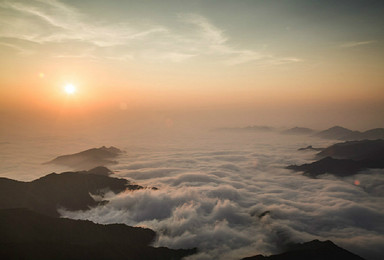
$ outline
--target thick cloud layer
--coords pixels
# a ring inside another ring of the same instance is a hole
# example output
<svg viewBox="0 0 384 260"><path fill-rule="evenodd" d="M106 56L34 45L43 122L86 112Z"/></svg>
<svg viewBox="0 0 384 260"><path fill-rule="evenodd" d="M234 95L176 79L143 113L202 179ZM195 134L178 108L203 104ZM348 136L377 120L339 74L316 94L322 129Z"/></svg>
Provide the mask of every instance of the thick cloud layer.
<svg viewBox="0 0 384 260"><path fill-rule="evenodd" d="M102 140L96 142L86 139L35 139L27 142L9 142L0 144L6 162L1 168L2 176L20 179L30 180L54 171L60 173L61 169L47 169L41 163L57 155L76 152L93 147L114 145L127 151L113 169L117 175L135 181L140 185L159 188L156 190L148 189L116 195L108 194L110 203L84 212L61 211L63 216L90 220L100 223L122 223L153 228L159 235L155 245L176 248L199 247L199 253L187 259L234 259L257 254L271 254L283 251L288 243L308 241L314 239L329 239L343 247L368 259L380 259L384 252L384 170L372 170L344 179L338 179L332 176L323 176L319 179L311 179L283 168L288 165L307 163L313 159L315 151L296 151L305 146L325 147L333 142L306 137L286 136L267 134L210 133L202 136L175 136L171 138Z"/></svg>
<svg viewBox="0 0 384 260"><path fill-rule="evenodd" d="M117 169L119 175L134 180L143 185L159 187L159 190L142 190L109 197L110 203L84 212L72 212L62 211L63 216L72 218L87 219L100 223L122 223L148 227L157 231L159 235L156 245L177 248L199 247L199 253L187 259L233 259L256 254L268 254L281 252L290 242L302 242L314 239L329 239L341 246L368 259L379 259L384 253L384 200L382 190L384 183L383 172L373 171L342 179L326 176L320 179L311 179L283 168L288 164L308 162L314 156L314 152L300 152L296 149L306 145L325 146L329 143L316 139L302 140L294 137L270 136L260 138L250 135L241 136L224 134L202 142L183 147L150 149L136 152L128 148L127 158L122 158Z"/></svg>

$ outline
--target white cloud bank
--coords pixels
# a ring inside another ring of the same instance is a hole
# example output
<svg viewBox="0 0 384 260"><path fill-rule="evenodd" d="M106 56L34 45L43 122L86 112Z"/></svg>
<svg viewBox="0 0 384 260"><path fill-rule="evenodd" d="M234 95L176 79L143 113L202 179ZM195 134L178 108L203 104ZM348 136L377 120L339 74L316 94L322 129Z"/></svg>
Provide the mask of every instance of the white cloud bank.
<svg viewBox="0 0 384 260"><path fill-rule="evenodd" d="M343 247L368 259L378 259L383 255L384 235L384 196L379 190L384 184L383 171L375 171L340 180L331 176L325 176L321 179L311 179L282 168L289 164L309 161L313 154L306 152L298 152L297 148L310 144L317 146L324 146L320 140L298 141L286 141L285 137L268 136L271 139L248 135L244 136L244 140L236 136L219 135L211 137L216 145L206 144L208 138L193 147L187 146L172 150L157 151L150 149L146 152L129 151L127 157L121 159L118 168L120 176L125 176L142 184L159 187L159 190L142 190L109 197L110 203L84 212L62 212L65 217L88 219L101 223L125 223L129 225L145 226L156 230L159 235L156 245L177 248L199 247L200 252L187 259L234 259L257 254L268 254L281 252L288 243L309 241L313 239L330 240ZM359 179L360 186L354 185L355 179Z"/></svg>

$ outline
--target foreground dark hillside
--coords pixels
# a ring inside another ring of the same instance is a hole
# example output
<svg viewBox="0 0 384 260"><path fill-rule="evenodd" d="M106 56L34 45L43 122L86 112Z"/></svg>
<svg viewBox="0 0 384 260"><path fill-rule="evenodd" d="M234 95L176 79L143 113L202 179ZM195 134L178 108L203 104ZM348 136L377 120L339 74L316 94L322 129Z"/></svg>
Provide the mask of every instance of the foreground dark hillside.
<svg viewBox="0 0 384 260"><path fill-rule="evenodd" d="M53 173L31 182L22 182L0 177L0 208L27 208L46 215L59 217L58 208L63 208L74 211L77 210L84 210L98 205L104 202L96 201L90 194L102 195L106 192L110 191L117 193L127 190L132 190L141 189L142 187L138 185L132 185L128 180L93 174L88 174L84 171L80 172L66 172L59 174Z"/></svg>
<svg viewBox="0 0 384 260"><path fill-rule="evenodd" d="M71 260L85 260L90 259L94 260L147 259L180 259L185 256L195 253L196 249L182 250L176 250L165 248L157 248L150 246L156 236L155 232L149 229L135 227L131 227L121 224L102 225L93 223L89 221L67 219L50 217L25 209L2 209L0 212L0 259L29 259L50 260L54 259Z"/></svg>

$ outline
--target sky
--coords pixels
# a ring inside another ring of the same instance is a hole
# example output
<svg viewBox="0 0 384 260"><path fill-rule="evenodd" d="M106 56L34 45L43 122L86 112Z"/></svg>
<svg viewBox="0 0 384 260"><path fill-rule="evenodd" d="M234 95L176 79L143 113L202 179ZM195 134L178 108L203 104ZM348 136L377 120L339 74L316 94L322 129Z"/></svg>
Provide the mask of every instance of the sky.
<svg viewBox="0 0 384 260"><path fill-rule="evenodd" d="M384 1L358 0L323 1L309 0L277 1L249 0L229 1L225 0L187 1L110 1L94 0L90 1L46 0L11 1L0 0L0 121L3 135L23 130L62 128L65 124L75 131L87 125L123 125L149 127L159 126L168 127L202 124L207 126L240 126L257 124L322 128L340 125L361 130L383 126L384 110L384 78L382 74L384 62ZM64 91L68 83L76 87L76 92L70 95Z"/></svg>
<svg viewBox="0 0 384 260"><path fill-rule="evenodd" d="M64 216L89 219L101 223L119 222L150 227L161 233L156 245L179 247L200 247L202 251L196 259L213 259L223 255L230 259L261 253L278 253L276 246L286 238L301 242L313 239L329 240L368 259L379 259L383 252L383 228L382 189L384 181L382 171L376 170L359 174L360 186L354 185L355 177L340 179L328 176L320 179L311 179L284 169L287 165L313 162L312 154L297 151L301 146L327 147L329 140L268 134L238 134L208 130L220 127L244 127L250 125L266 125L276 127L308 127L320 130L339 125L355 130L365 130L384 126L384 0L137 0L0 0L0 115L1 175L21 180L30 180L60 169L40 164L60 155L74 153L94 147L115 145L127 152L113 168L119 176L131 179L139 184L158 187L158 191L148 190L108 197L110 203L86 212L63 212ZM267 211L272 212L260 220L256 217Z"/></svg>

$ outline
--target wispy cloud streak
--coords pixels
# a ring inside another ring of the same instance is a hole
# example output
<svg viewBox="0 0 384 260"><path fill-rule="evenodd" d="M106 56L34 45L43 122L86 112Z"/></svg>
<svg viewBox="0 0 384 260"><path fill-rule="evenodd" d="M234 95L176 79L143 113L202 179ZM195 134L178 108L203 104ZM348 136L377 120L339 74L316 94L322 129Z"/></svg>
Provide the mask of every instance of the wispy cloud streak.
<svg viewBox="0 0 384 260"><path fill-rule="evenodd" d="M227 65L234 65L251 62L257 62L266 65L277 65L302 61L297 58L277 57L263 50L254 50L235 47L230 44L231 40L226 33L203 16L195 14L180 14L176 19L188 26L187 32L178 31L163 25L155 23L142 25L123 22L113 24L100 21L96 23L89 21L89 17L72 7L58 1L34 0L30 1L6 1L0 4L0 11L5 14L0 20L0 38L4 44L16 44L11 40L18 40L17 46L24 48L22 41L27 41L43 45L52 43L59 44L72 44L75 53L60 52L60 45L53 57L95 57L125 61L130 60L142 60L148 62L183 62L196 57L203 57ZM78 43L90 45L83 50ZM93 53L89 53L90 46L94 46Z"/></svg>
<svg viewBox="0 0 384 260"><path fill-rule="evenodd" d="M298 58L277 57L262 50L257 51L253 50L237 48L229 44L230 40L225 34L225 32L214 25L206 18L195 14L185 14L178 16L185 22L195 25L198 29L198 33L199 37L195 39L194 46L200 46L199 52L207 54L220 56L224 63L228 65L235 65L254 61L261 62L265 65L276 65L291 62L298 62L302 60Z"/></svg>
<svg viewBox="0 0 384 260"><path fill-rule="evenodd" d="M359 46L372 44L376 42L377 41L372 40L370 41L359 41L349 42L341 45L342 48L350 48L357 47Z"/></svg>

